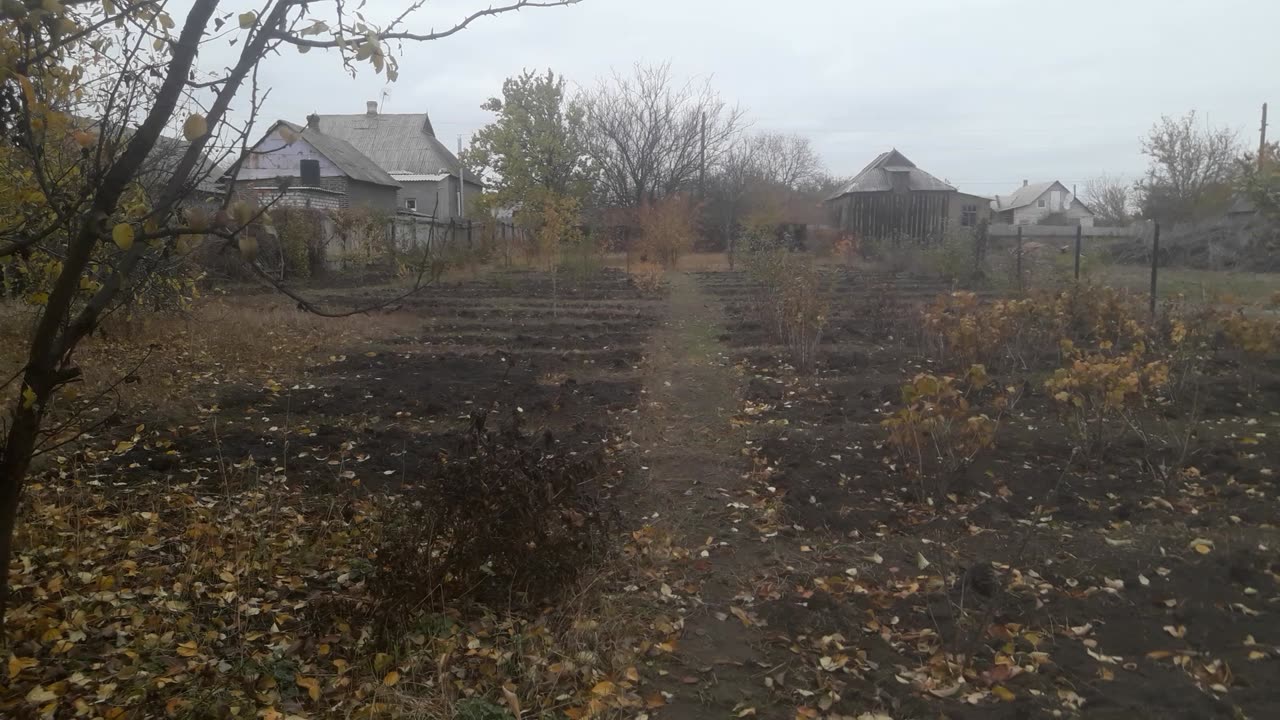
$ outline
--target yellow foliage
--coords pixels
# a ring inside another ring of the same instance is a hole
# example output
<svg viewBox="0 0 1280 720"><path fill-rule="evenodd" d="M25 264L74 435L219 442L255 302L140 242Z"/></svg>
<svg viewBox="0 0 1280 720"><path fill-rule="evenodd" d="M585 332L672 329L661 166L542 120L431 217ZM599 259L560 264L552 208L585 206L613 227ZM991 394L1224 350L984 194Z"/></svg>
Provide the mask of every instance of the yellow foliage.
<svg viewBox="0 0 1280 720"><path fill-rule="evenodd" d="M902 407L880 423L888 433L888 445L895 451L910 473L914 474L923 485L928 477L937 480L940 494L944 494L951 475L970 463L978 454L994 445L998 419L971 408L970 399L990 383L985 366L973 365L962 380L952 376L920 373L902 387ZM994 405L1001 413L1006 405L1003 395L997 395Z"/></svg>
<svg viewBox="0 0 1280 720"><path fill-rule="evenodd" d="M698 231L699 206L691 197L684 195L675 195L644 205L639 210L638 219L641 235L641 251L648 259L668 268L675 267L681 255L692 250Z"/></svg>
<svg viewBox="0 0 1280 720"><path fill-rule="evenodd" d="M1089 456L1105 447L1107 423L1148 405L1169 382L1169 366L1166 360L1145 360L1146 346L1140 342L1126 353L1112 354L1102 351L1087 353L1079 350L1068 340L1063 340L1063 352L1069 359L1067 365L1058 369L1044 386L1081 441L1080 450Z"/></svg>

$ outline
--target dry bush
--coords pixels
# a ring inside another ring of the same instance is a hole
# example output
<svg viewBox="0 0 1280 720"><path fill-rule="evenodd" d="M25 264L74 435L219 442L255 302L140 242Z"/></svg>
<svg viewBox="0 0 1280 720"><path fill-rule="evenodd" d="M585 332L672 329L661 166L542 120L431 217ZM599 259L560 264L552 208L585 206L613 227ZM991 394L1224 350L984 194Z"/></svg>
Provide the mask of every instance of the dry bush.
<svg viewBox="0 0 1280 720"><path fill-rule="evenodd" d="M939 297L923 311L922 326L926 351L948 367L962 368L975 363L982 363L994 369L1025 369L1049 367L1058 360L1058 354L1043 352L1062 338L1080 346L1126 349L1149 340L1146 312L1139 298L1125 291L1083 284L1057 292L1035 292L1024 298L983 302L972 292L957 292Z"/></svg>
<svg viewBox="0 0 1280 720"><path fill-rule="evenodd" d="M386 521L378 555L381 563L372 585L384 601L380 616L392 623L407 609L426 607L441 609L465 600L520 606L549 600L571 586L579 573L601 557L607 545L610 523L607 513L587 490L603 468L602 456L595 454L568 455L554 452L554 445L529 440L513 430L497 434L485 431L485 415L477 415L474 428L442 462L434 478L405 492Z"/></svg>
<svg viewBox="0 0 1280 720"><path fill-rule="evenodd" d="M998 412L995 418L975 410L970 402L990 383L985 368L974 364L962 380L947 375L919 374L901 388L903 406L881 423L888 433L887 443L897 454L908 473L914 475L919 483L922 497L942 497L946 495L954 478L982 452L993 447L1000 416L1008 403L1001 395L994 400Z"/></svg>
<svg viewBox="0 0 1280 720"><path fill-rule="evenodd" d="M631 285L643 294L650 295L660 294L665 286L664 272L662 267L653 263L638 263L628 269L628 279Z"/></svg>
<svg viewBox="0 0 1280 720"><path fill-rule="evenodd" d="M667 268L674 268L682 255L691 251L698 234L698 220L700 216L700 206L691 196L678 194L648 203L639 209L638 220L641 233L641 251L646 258L656 262Z"/></svg>
<svg viewBox="0 0 1280 720"><path fill-rule="evenodd" d="M748 254L746 259L749 275L761 285L755 303L758 315L774 336L787 348L792 365L800 372L811 372L816 364L817 352L829 316L828 280L809 256L778 249L756 251Z"/></svg>
<svg viewBox="0 0 1280 720"><path fill-rule="evenodd" d="M1223 333L1228 346L1254 358L1262 358L1273 357L1280 346L1280 321L1260 314L1246 312L1243 308L1228 312L1221 322Z"/></svg>
<svg viewBox="0 0 1280 720"><path fill-rule="evenodd" d="M1163 360L1146 360L1145 347L1140 344L1124 353L1084 352L1079 350L1068 340L1063 340L1063 351L1070 363L1057 370L1044 386L1077 439L1080 452L1087 458L1096 458L1109 444L1108 428L1115 420L1124 420L1132 428L1137 429L1135 413L1156 399L1169 379L1168 363Z"/></svg>

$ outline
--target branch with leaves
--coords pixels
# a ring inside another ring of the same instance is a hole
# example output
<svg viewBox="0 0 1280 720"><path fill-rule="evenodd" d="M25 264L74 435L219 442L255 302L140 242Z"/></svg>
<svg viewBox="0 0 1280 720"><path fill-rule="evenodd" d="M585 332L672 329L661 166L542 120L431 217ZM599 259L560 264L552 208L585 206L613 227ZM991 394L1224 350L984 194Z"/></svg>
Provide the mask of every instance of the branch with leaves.
<svg viewBox="0 0 1280 720"><path fill-rule="evenodd" d="M234 172L219 197L197 191L226 157L244 154L263 98L257 84L258 70L284 47L337 49L349 70L364 61L394 81L397 64L393 51L407 41L429 41L454 35L480 19L519 10L575 4L576 0L521 2L474 11L443 31L413 32L406 29L426 3L418 0L379 26L362 3L264 0L254 12L219 11L219 0L193 0L180 19L171 15L168 4L154 0L63 0L56 2L24 0L0 6L0 134L0 168L9 183L0 193L0 250L7 290L20 292L36 313L0 453L0 560L8 561L22 490L32 457L58 388L82 376L74 357L79 344L110 314L124 305L159 272L170 272L191 237L214 237L243 248L252 248L271 205L257 206L233 195ZM209 70L199 67L202 48L222 39L241 48L232 67ZM228 114L247 87L250 94L248 120L234 123ZM339 316L277 284L302 310L328 316ZM0 588L0 610L8 602L6 585ZM423 269L411 293L422 288Z"/></svg>

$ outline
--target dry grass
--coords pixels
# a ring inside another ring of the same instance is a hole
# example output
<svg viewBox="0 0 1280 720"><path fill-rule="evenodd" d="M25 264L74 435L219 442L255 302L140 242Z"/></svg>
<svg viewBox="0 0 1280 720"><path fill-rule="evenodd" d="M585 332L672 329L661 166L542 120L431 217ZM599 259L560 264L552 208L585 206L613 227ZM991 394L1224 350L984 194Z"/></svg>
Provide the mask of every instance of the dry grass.
<svg viewBox="0 0 1280 720"><path fill-rule="evenodd" d="M200 299L188 312L109 317L80 347L73 358L83 373L81 380L63 389L51 403L51 425L59 425L74 417L84 416L67 427L58 442L113 412L127 418L144 418L149 422L181 422L198 416L201 408L215 404L217 388L234 382L257 386L299 375L308 364L321 361L338 348L371 344L420 329L422 323L410 312L377 313L337 319L322 318L297 309L285 298L272 294L248 296L216 296ZM0 306L0 372L15 385L25 360L35 313L12 302Z"/></svg>

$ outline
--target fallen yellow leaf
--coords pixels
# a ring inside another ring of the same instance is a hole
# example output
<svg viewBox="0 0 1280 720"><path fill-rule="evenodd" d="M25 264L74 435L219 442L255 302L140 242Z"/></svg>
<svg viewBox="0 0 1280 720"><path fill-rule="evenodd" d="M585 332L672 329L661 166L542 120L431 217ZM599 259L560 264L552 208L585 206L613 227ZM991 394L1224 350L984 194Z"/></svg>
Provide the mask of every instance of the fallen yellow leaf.
<svg viewBox="0 0 1280 720"><path fill-rule="evenodd" d="M382 682L386 686L393 686L398 683L400 676L399 672L393 670L385 675Z"/></svg>
<svg viewBox="0 0 1280 720"><path fill-rule="evenodd" d="M47 689L43 686L37 685L26 694L25 699L29 702L35 704L45 703L57 699L57 695Z"/></svg>
<svg viewBox="0 0 1280 720"><path fill-rule="evenodd" d="M301 675L297 675L294 680L298 686L306 690L313 701L318 701L320 698L321 690L319 681L315 678L305 677Z"/></svg>
<svg viewBox="0 0 1280 720"><path fill-rule="evenodd" d="M992 688L992 694L994 695L1003 701L1008 702L1013 701L1016 697L1014 693L1006 687L999 685Z"/></svg>
<svg viewBox="0 0 1280 720"><path fill-rule="evenodd" d="M37 666L38 662L35 658L19 657L10 654L7 665L8 675L11 680L17 677L23 670Z"/></svg>
<svg viewBox="0 0 1280 720"><path fill-rule="evenodd" d="M614 694L616 687L612 681L605 680L598 683L592 688L591 693L596 696L602 697Z"/></svg>

